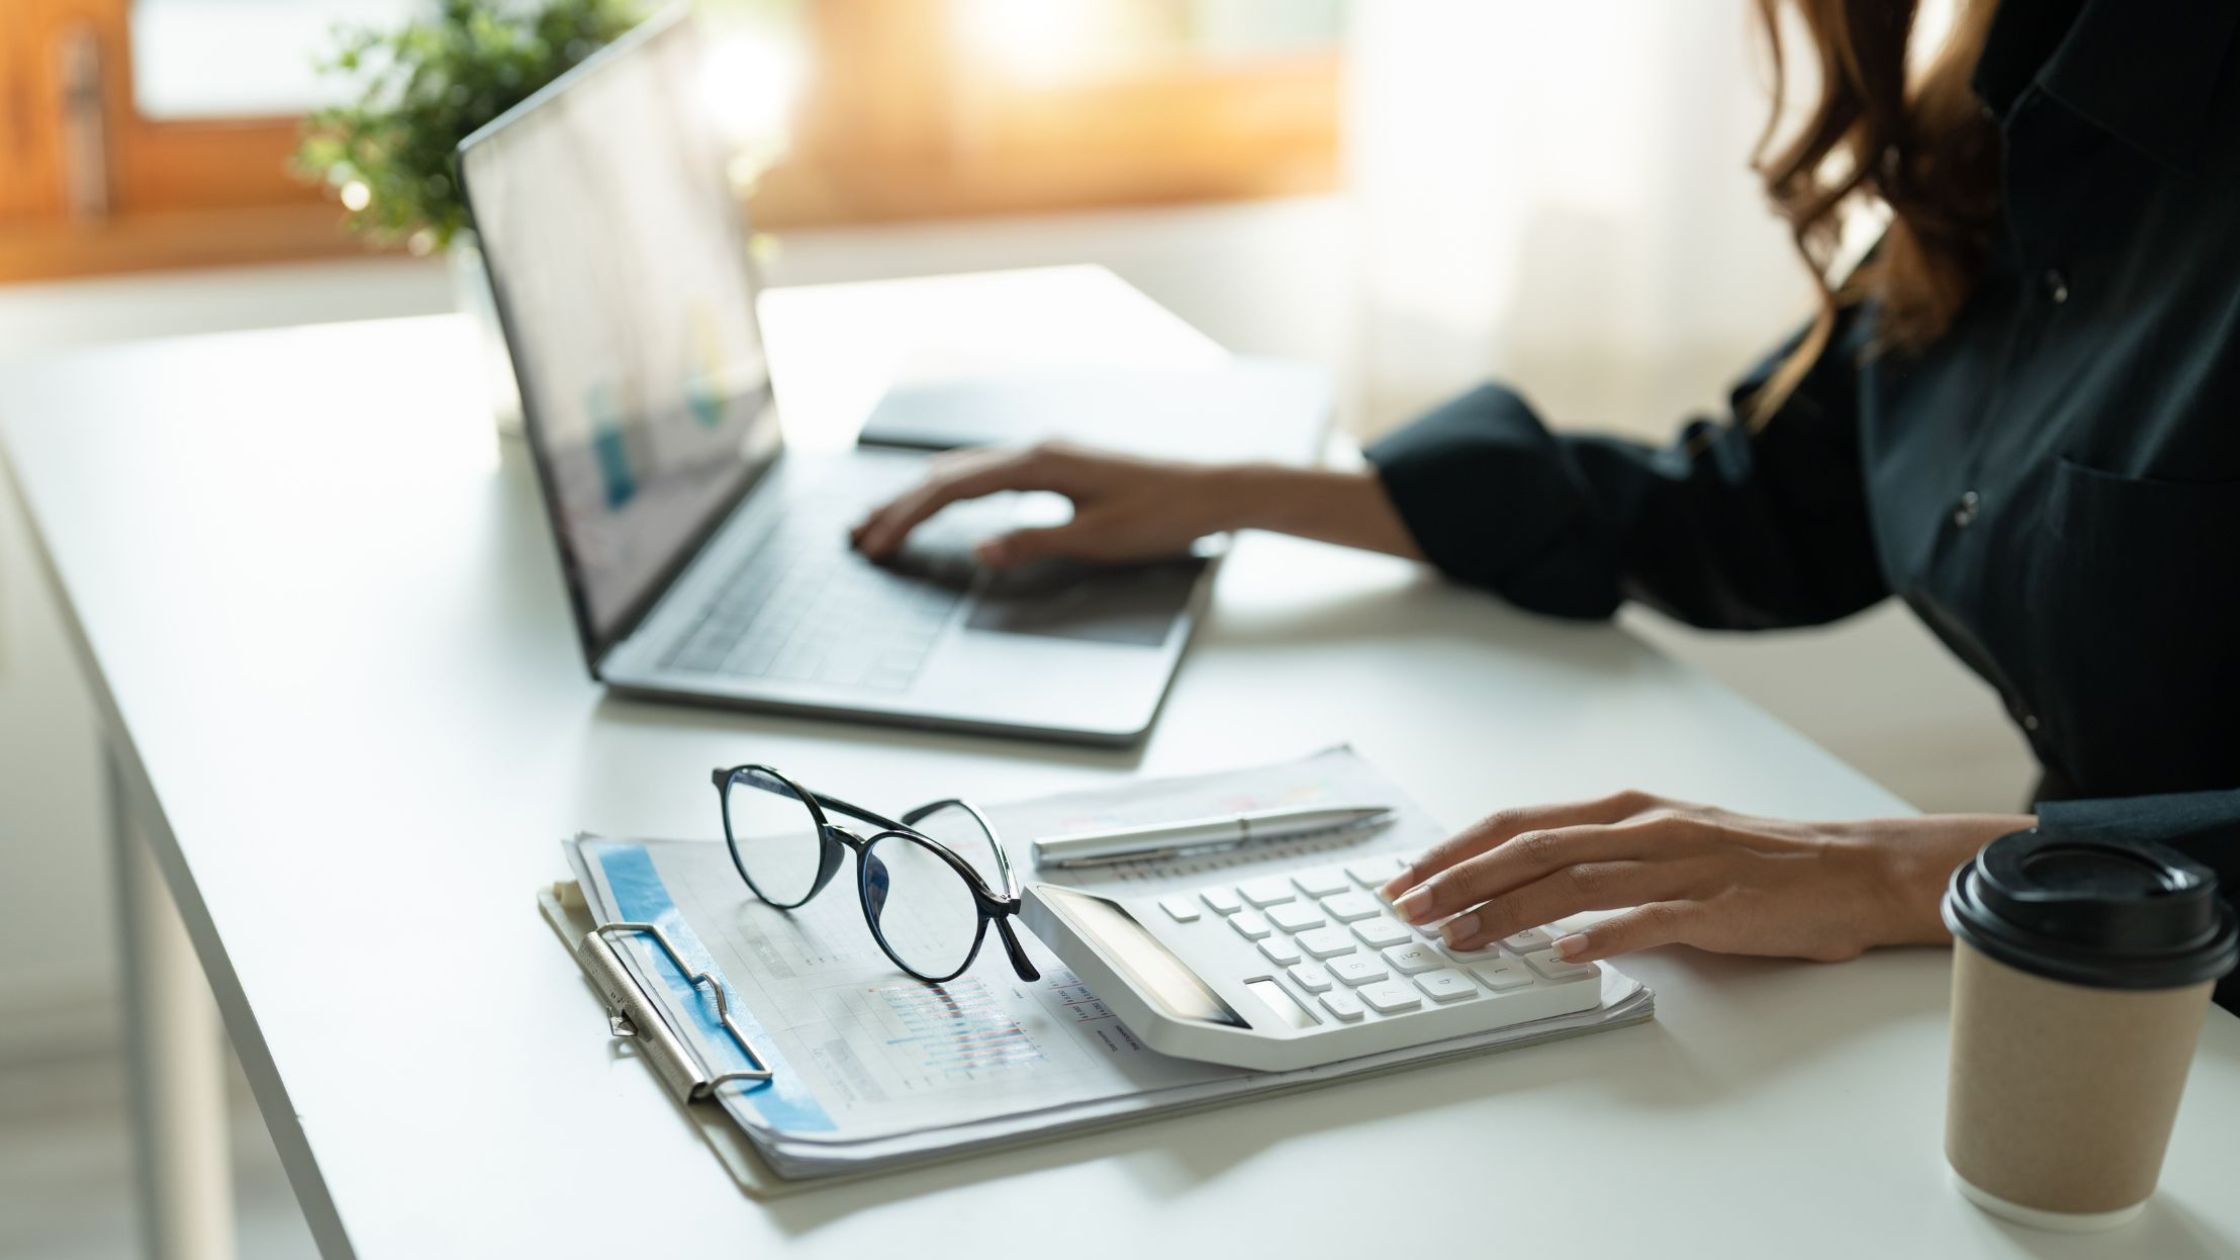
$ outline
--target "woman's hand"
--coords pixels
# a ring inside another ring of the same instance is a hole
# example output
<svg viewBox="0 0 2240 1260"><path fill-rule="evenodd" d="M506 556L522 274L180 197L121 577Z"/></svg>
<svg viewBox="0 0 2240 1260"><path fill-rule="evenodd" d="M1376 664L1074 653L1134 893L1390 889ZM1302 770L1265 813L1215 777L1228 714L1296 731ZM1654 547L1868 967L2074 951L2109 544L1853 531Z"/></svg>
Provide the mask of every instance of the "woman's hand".
<svg viewBox="0 0 2240 1260"><path fill-rule="evenodd" d="M852 545L874 561L889 558L917 526L951 503L1003 491L1052 491L1071 499L1075 514L1065 525L1017 530L982 543L977 556L982 563L1001 568L1049 557L1114 563L1163 558L1183 553L1200 537L1236 529L1262 528L1419 559L1415 545L1374 474L1258 465L1197 465L1088 450L1060 442L1024 448L964 451L938 459L925 482L878 509L851 531Z"/></svg>
<svg viewBox="0 0 2240 1260"><path fill-rule="evenodd" d="M1223 469L1095 452L1055 442L1026 448L969 450L940 457L923 483L876 510L850 533L853 545L871 560L888 559L918 525L951 503L1003 491L1052 491L1066 496L1074 505L1074 517L1063 525L1015 530L982 543L976 558L993 568L1053 557L1104 562L1122 562L1164 558L1186 552L1198 538L1234 527L1226 512L1230 505L1213 485Z"/></svg>
<svg viewBox="0 0 2240 1260"><path fill-rule="evenodd" d="M1992 838L2035 825L2033 817L2015 815L1951 815L1819 823L1754 818L1633 791L1589 802L1501 811L1430 850L1384 887L1401 916L1416 924L1449 918L1442 931L1449 944L1469 948L1590 909L1627 911L1558 940L1561 957L1586 961L1674 942L1720 952L1839 961L1879 945L1946 942L1938 901L1951 873Z"/></svg>

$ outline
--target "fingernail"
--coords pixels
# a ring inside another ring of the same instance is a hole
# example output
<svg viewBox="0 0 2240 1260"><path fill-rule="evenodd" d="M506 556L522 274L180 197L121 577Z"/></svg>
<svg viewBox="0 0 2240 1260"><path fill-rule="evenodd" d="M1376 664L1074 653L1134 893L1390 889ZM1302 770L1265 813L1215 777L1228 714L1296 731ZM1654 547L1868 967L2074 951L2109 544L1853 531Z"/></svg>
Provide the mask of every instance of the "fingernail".
<svg viewBox="0 0 2240 1260"><path fill-rule="evenodd" d="M1431 890L1426 887L1419 887L1394 902L1395 908L1403 917L1412 923L1421 921L1430 916L1431 906L1433 900Z"/></svg>
<svg viewBox="0 0 2240 1260"><path fill-rule="evenodd" d="M1395 897L1402 890L1410 886L1412 879L1412 870L1393 877L1380 887L1379 892L1389 900Z"/></svg>
<svg viewBox="0 0 2240 1260"><path fill-rule="evenodd" d="M1570 959L1586 951L1589 943L1587 935L1580 933L1572 933L1559 938L1553 944L1553 950L1560 959Z"/></svg>
<svg viewBox="0 0 2240 1260"><path fill-rule="evenodd" d="M1476 914L1472 913L1459 916L1445 924L1442 930L1444 939L1451 945L1462 945L1475 936L1480 926L1480 921Z"/></svg>

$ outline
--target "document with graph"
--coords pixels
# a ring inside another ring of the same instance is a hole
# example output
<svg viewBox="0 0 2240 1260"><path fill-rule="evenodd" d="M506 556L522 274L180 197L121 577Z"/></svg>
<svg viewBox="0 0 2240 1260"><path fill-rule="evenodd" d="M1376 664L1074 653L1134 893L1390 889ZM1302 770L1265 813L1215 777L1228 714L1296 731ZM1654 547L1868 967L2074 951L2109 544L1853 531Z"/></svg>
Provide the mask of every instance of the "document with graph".
<svg viewBox="0 0 2240 1260"><path fill-rule="evenodd" d="M808 905L784 912L760 902L742 882L721 840L621 840L583 835L565 845L594 921L659 924L688 964L721 980L735 1021L768 1062L772 1080L724 1085L715 1095L780 1177L809 1177L1101 1124L1648 1018L1651 998L1646 988L1607 967L1601 1007L1575 1015L1293 1072L1260 1073L1172 1058L1146 1048L1042 943L1020 933L1041 979L1018 980L993 935L972 966L955 980L933 985L903 974L873 940L857 898L852 863ZM1398 822L1366 839L1274 843L1188 862L1140 863L1065 874L1071 885L1139 893L1195 887L1229 870L1276 871L1342 856L1416 851L1445 833L1363 759L1343 747L1279 765L1179 779L1141 780L986 809L1022 877L1032 877L1031 840L1042 835L1252 809L1371 799L1396 806ZM747 1064L706 997L646 940L618 950L647 993L667 994L676 1026L704 1063L720 1070Z"/></svg>

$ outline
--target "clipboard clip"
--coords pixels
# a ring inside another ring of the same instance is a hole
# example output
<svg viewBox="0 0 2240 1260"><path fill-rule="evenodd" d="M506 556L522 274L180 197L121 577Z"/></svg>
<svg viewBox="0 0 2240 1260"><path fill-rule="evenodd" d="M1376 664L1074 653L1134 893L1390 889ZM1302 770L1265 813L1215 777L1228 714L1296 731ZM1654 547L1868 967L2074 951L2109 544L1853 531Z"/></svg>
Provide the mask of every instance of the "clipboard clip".
<svg viewBox="0 0 2240 1260"><path fill-rule="evenodd" d="M734 1082L764 1083L774 1079L767 1060L732 1018L728 995L721 981L709 972L692 969L660 926L651 923L617 922L595 925L585 932L577 949L578 963L598 988L607 1009L610 1036L633 1039L643 1046L657 1072L683 1102L706 1099L717 1087ZM658 1009L626 967L609 938L630 935L649 937L694 989L704 989L714 996L718 1020L753 1067L719 1072L705 1064L661 1016Z"/></svg>

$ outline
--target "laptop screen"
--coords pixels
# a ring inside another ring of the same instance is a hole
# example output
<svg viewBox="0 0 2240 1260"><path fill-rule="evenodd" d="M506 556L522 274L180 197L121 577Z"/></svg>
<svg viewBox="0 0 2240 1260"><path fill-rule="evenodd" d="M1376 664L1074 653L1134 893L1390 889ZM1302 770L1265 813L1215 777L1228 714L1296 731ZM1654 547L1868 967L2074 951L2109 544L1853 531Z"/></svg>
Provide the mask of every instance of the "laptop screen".
<svg viewBox="0 0 2240 1260"><path fill-rule="evenodd" d="M698 43L690 20L661 19L593 58L466 143L460 163L521 391L526 423L586 644L594 659L624 635L776 452L778 435L739 208L727 185L724 150L708 107Z"/></svg>

